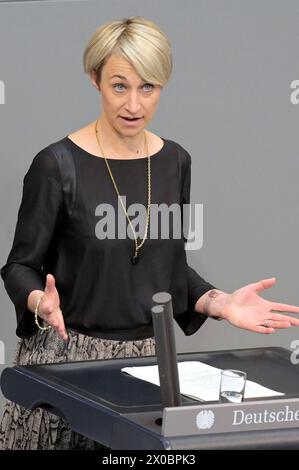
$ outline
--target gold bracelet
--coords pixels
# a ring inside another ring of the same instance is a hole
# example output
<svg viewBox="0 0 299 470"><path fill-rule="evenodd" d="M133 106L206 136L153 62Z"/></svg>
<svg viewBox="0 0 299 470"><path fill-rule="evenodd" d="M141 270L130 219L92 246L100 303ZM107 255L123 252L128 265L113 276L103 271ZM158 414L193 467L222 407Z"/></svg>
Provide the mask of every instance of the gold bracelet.
<svg viewBox="0 0 299 470"><path fill-rule="evenodd" d="M44 293L38 300L35 309L35 323L39 329L44 331L50 329L51 327L51 325L49 325L45 327L40 326L39 322L38 321L38 308L41 300L44 295Z"/></svg>

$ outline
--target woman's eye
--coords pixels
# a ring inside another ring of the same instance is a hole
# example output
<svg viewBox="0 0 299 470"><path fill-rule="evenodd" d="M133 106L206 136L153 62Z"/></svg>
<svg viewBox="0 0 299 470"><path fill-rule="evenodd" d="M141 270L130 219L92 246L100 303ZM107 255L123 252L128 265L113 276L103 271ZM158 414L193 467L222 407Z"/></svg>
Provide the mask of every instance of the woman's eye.
<svg viewBox="0 0 299 470"><path fill-rule="evenodd" d="M115 89L120 86L121 87L125 86L122 84L116 84L114 85L113 86L114 90Z"/></svg>
<svg viewBox="0 0 299 470"><path fill-rule="evenodd" d="M155 86L149 83L147 83L143 85L145 86L143 87L150 86L151 87L151 91L154 87Z"/></svg>

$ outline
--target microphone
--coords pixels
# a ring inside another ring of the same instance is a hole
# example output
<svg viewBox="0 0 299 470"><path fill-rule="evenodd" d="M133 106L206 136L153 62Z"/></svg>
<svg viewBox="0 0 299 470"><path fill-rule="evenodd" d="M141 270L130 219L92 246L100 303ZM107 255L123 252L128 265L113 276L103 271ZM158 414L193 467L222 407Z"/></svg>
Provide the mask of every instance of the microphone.
<svg viewBox="0 0 299 470"><path fill-rule="evenodd" d="M181 406L181 396L180 391L177 358L173 317L172 298L170 294L166 292L160 292L153 295L152 299L155 305L151 308L156 347L156 353L159 373L161 397L163 407Z"/></svg>

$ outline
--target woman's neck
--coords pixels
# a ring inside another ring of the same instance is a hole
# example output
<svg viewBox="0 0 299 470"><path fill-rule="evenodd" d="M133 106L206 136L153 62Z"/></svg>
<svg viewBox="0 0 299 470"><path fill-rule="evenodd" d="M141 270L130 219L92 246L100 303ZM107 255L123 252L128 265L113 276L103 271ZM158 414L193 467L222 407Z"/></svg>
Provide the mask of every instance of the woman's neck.
<svg viewBox="0 0 299 470"><path fill-rule="evenodd" d="M148 141L148 132L144 129L139 133L133 136L123 136L118 133L113 129L103 120L99 119L98 122L93 122L93 128L97 124L98 135L101 145L106 156L112 155L119 158L126 157L139 157L146 154L145 139L145 134Z"/></svg>

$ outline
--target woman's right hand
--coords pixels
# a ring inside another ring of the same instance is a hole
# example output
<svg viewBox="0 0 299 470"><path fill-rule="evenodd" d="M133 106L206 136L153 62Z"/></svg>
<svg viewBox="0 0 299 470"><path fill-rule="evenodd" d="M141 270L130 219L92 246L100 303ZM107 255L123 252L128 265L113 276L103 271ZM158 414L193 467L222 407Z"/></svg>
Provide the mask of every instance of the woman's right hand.
<svg viewBox="0 0 299 470"><path fill-rule="evenodd" d="M51 274L47 274L46 279L46 284L45 288L44 293L39 304L38 311L38 317L41 317L43 319L56 330L63 340L67 341L68 337L64 322L63 314L60 308L60 301L58 292L55 286L55 277Z"/></svg>

